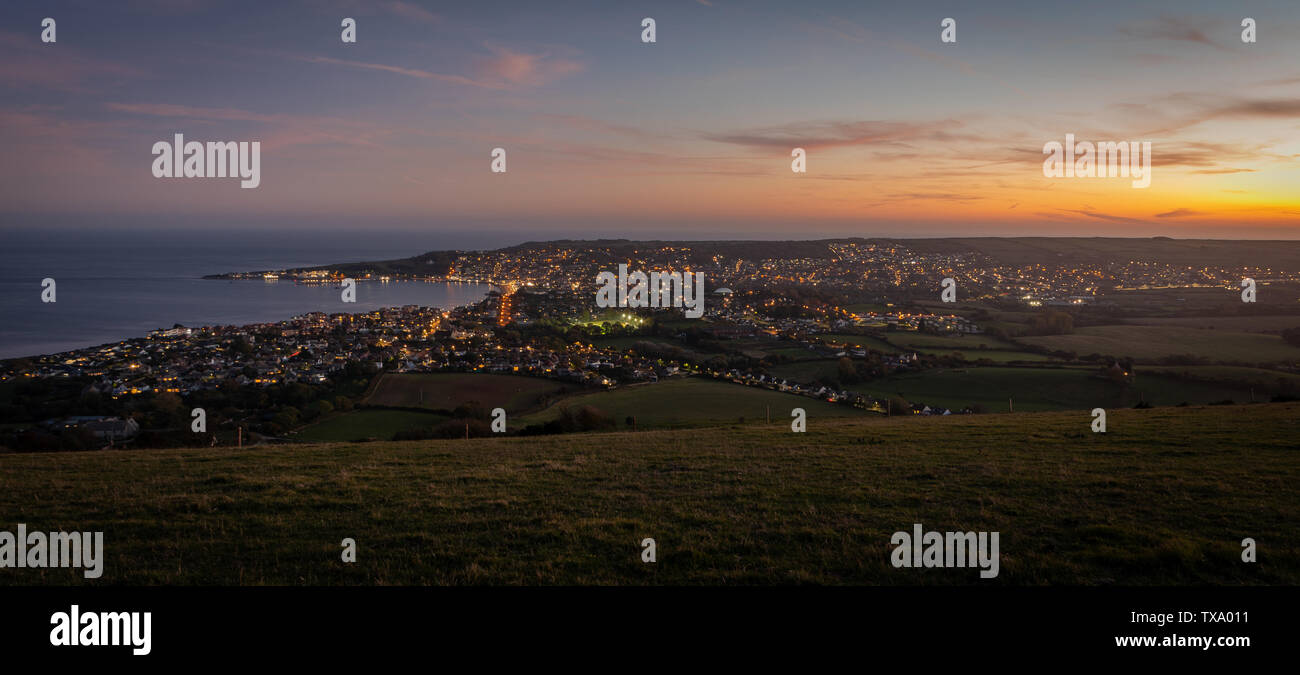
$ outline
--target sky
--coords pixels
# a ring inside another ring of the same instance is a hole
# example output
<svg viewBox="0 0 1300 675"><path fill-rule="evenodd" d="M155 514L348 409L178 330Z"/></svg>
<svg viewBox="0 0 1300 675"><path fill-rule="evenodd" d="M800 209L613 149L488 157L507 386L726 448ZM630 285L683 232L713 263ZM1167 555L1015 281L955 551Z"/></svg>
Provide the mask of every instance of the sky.
<svg viewBox="0 0 1300 675"><path fill-rule="evenodd" d="M828 236L986 236L1033 235L1300 239L1300 4L1292 0L869 2L687 0L654 2L421 2L406 0L29 2L9 0L0 11L0 230L90 223L97 228L187 228L490 230L583 237L806 238ZM260 141L261 185L243 190L236 179L155 179L151 147L179 133L198 141ZM1043 174L1044 145L1071 135L1087 141L1151 141L1151 186L1136 190L1126 178L1050 178ZM507 172L490 171L493 147L507 150ZM357 43L341 41L343 17L357 20ZM1242 43L1242 18L1256 19L1257 43ZM956 44L941 43L941 21L956 19ZM56 19L56 43L40 41L44 17ZM791 172L791 150L806 150L806 173ZM655 43L640 40L645 16L656 21Z"/></svg>

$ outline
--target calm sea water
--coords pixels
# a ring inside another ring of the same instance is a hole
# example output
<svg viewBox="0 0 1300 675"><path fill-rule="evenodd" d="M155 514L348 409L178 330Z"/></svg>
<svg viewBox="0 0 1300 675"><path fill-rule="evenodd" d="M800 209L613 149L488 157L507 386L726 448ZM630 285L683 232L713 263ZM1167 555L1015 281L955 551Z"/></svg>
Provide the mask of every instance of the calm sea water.
<svg viewBox="0 0 1300 675"><path fill-rule="evenodd" d="M479 301L490 289L487 285L404 282L384 284L373 282L358 283L356 304L342 304L339 288L278 282L203 280L203 275L407 257L431 250L458 248L492 248L509 242L474 241L473 235L456 236L374 232L358 238L357 233L303 232L186 232L0 231L0 358L56 353L141 336L151 330L173 326L234 325L281 320L310 311L361 312L377 308L412 304L445 308ZM41 303L41 280L48 277L57 281L57 303Z"/></svg>

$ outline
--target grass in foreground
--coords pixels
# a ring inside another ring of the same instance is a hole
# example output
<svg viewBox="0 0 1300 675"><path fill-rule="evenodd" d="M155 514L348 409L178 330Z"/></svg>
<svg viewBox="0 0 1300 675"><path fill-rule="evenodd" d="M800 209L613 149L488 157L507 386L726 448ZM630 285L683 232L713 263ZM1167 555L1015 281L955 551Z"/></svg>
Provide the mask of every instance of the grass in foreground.
<svg viewBox="0 0 1300 675"><path fill-rule="evenodd" d="M1300 439L1300 403L1251 406L1111 411L1108 434L1092 434L1084 412L933 418L810 419L807 434L791 434L788 425L477 440L264 447L239 451L216 449L0 456L0 529L104 530L106 550L104 578L88 583L77 570L0 569L0 583L9 584L1110 584L1300 584ZM890 534L919 522L933 530L993 530L1001 532L1001 576L980 582L976 570L896 569L889 565ZM356 538L360 561L348 566L338 558L343 537ZM1259 563L1240 562L1240 541L1249 536L1259 543ZM658 541L658 563L641 563L639 542L646 536Z"/></svg>

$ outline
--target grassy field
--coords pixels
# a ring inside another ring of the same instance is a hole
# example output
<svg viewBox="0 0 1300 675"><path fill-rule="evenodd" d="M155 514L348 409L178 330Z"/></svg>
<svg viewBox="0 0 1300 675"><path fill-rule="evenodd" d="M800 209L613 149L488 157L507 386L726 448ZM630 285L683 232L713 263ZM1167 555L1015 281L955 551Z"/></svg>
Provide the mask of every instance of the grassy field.
<svg viewBox="0 0 1300 675"><path fill-rule="evenodd" d="M810 360L775 365L767 370L773 376L801 383L811 383L823 378L838 379L839 375L838 365L839 358Z"/></svg>
<svg viewBox="0 0 1300 675"><path fill-rule="evenodd" d="M1016 411L1031 411L1131 407L1141 401L1160 406L1173 406L1181 403L1206 404L1230 399L1241 404L1250 400L1249 388L1229 383L1193 382L1162 374L1147 374L1144 368L1139 368L1134 383L1124 386L1095 376L1096 368L1040 368L973 367L960 369L934 370L896 376L855 386L855 390L881 397L901 394L910 401L955 408L976 404L984 406L987 412L1006 412L1009 398L1014 398Z"/></svg>
<svg viewBox="0 0 1300 675"><path fill-rule="evenodd" d="M1288 345L1279 336L1219 330L1197 329L1179 326L1130 326L1096 326L1077 329L1074 334L1021 338L1024 343L1040 345L1050 349L1072 351L1080 355L1095 353L1120 357L1147 359L1183 354L1189 354L1222 362L1263 363L1282 362L1293 363L1300 362L1300 347Z"/></svg>
<svg viewBox="0 0 1300 675"><path fill-rule="evenodd" d="M1281 393L1300 395L1300 375L1270 370L1255 368L1227 366L1210 366L1143 366L1141 372L1146 373L1166 375L1192 381L1226 385L1239 390L1255 388L1257 395L1269 395Z"/></svg>
<svg viewBox="0 0 1300 675"><path fill-rule="evenodd" d="M104 576L87 582L76 569L7 569L0 584L627 584L720 584L1243 585L1300 583L1300 440L1300 404L1112 411L1107 434L1089 433L1086 413L1052 413L925 418L811 419L806 434L792 434L786 425L500 439L220 449L0 455L0 509L9 528L23 522L32 530L102 530L105 534ZM890 535L917 522L930 530L999 531L1001 575L982 582L974 569L895 569L890 564ZM1259 543L1259 563L1240 561L1240 541L1249 536ZM357 540L357 563L340 562L340 541L347 536ZM658 562L641 563L639 542L656 538Z"/></svg>
<svg viewBox="0 0 1300 675"><path fill-rule="evenodd" d="M745 339L729 340L725 343L728 348L737 350L752 358L761 359L770 356L779 355L787 359L800 360L815 359L820 358L816 352L805 347L798 346L788 341L762 338L758 339Z"/></svg>
<svg viewBox="0 0 1300 675"><path fill-rule="evenodd" d="M1023 351L1014 344L991 336L978 335L960 336L949 336L907 331L885 333L885 340L869 336L846 334L819 334L820 339L843 342L849 347L862 347L885 353L914 352L928 354L944 355L959 352L968 360L973 361L983 358L1002 363L1020 361L1048 361L1048 356Z"/></svg>
<svg viewBox="0 0 1300 675"><path fill-rule="evenodd" d="M769 406L773 420L789 420L792 408L803 407L810 417L866 416L866 411L802 396L704 378L692 377L674 379L654 384L636 385L571 397L541 412L521 418L518 423L523 425L548 421L558 416L560 406L576 407L591 405L609 414L622 426L628 416L636 416L638 428L665 428L723 424L737 422L743 417L749 423L760 423L765 421Z"/></svg>
<svg viewBox="0 0 1300 675"><path fill-rule="evenodd" d="M350 441L369 439L390 440L397 431L432 427L450 418L436 413L406 410L362 409L339 414L306 427L291 436L297 440L313 442L327 442Z"/></svg>
<svg viewBox="0 0 1300 675"><path fill-rule="evenodd" d="M1266 315L1264 316L1216 316L1165 318L1145 318L1129 319L1126 323L1141 325L1164 326L1179 326L1199 329L1222 330L1232 332L1263 333L1278 333L1287 328L1300 327L1300 315Z"/></svg>
<svg viewBox="0 0 1300 675"><path fill-rule="evenodd" d="M1132 315L1139 315L1148 317L1188 315L1208 316L1216 314L1247 317L1256 315L1263 316L1294 312L1300 291L1294 283L1270 283L1259 286L1258 300L1253 306L1245 307L1240 300L1240 289L1234 285L1224 288L1184 288L1129 290L1108 290L1099 294L1098 301L1127 310Z"/></svg>
<svg viewBox="0 0 1300 675"><path fill-rule="evenodd" d="M500 407L511 413L537 409L542 405L543 397L556 396L581 389L576 386L553 380L522 376L474 373L394 374L383 374L374 390L363 402L367 405L452 410L465 403L476 401L488 409Z"/></svg>
<svg viewBox="0 0 1300 675"><path fill-rule="evenodd" d="M966 360L988 359L996 362L1037 361L1050 361L1048 356L1024 351L1013 343L991 336L982 335L948 336L916 332L900 332L887 335L888 340L904 350L928 354L941 354L961 353Z"/></svg>
<svg viewBox="0 0 1300 675"><path fill-rule="evenodd" d="M907 349L944 353L955 351L975 353L985 350L1018 351L1017 345L992 336L982 335L949 336L912 331L900 331L885 335L891 343Z"/></svg>
<svg viewBox="0 0 1300 675"><path fill-rule="evenodd" d="M589 343L601 348L613 348L625 351L629 350L639 344L649 344L662 351L680 350L686 358L694 359L705 358L707 356L676 340L660 337L638 336L619 336L617 337L595 337L590 339Z"/></svg>
<svg viewBox="0 0 1300 675"><path fill-rule="evenodd" d="M886 342L874 337L862 335L826 333L814 336L824 341L844 343L848 347L866 348L885 353L899 353L900 349Z"/></svg>

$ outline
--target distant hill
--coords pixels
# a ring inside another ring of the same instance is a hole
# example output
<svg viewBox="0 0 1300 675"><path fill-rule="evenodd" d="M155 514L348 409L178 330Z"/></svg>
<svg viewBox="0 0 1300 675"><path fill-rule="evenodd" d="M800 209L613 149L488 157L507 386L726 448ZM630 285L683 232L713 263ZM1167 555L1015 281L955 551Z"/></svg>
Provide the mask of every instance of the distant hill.
<svg viewBox="0 0 1300 675"><path fill-rule="evenodd" d="M1259 266L1288 270L1300 270L1300 240L1228 240L1148 238L1012 237L977 237L928 239L858 238L772 241L750 240L714 241L627 240L623 239L569 240L530 242L499 249L503 251L524 253L548 245L577 245L608 248L613 257L626 257L637 251L666 246L690 248L692 262L704 263L716 255L749 260L802 258L827 260L835 255L828 245L855 242L860 244L901 245L920 253L981 254L997 262L1009 265L1061 262L1097 263L1143 260L1190 266ZM447 274L456 256L466 251L431 251L407 258L379 261L347 262L305 269L335 269L346 273L399 274Z"/></svg>
<svg viewBox="0 0 1300 675"><path fill-rule="evenodd" d="M1210 265L1227 267L1242 266L1261 266L1293 270L1300 270L1300 241L1221 240L1154 238L1001 237L951 239L919 239L903 240L908 247L919 252L953 253L975 251L1003 263L1015 265L1058 261L1081 262L1120 262L1137 259L1196 266Z"/></svg>

